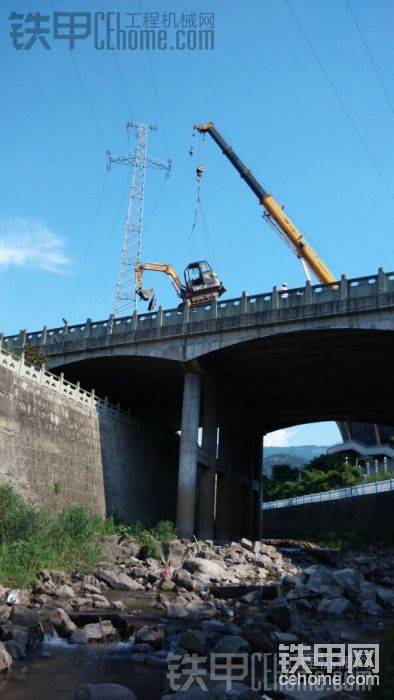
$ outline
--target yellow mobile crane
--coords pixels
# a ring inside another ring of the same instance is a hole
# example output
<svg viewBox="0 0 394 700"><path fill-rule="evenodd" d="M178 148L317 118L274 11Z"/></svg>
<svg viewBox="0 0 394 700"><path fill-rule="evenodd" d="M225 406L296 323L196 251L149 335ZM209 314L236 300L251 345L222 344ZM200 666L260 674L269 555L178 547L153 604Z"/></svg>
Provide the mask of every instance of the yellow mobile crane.
<svg viewBox="0 0 394 700"><path fill-rule="evenodd" d="M308 267L319 281L326 284L335 282L336 278L334 276L305 240L300 232L287 216L274 197L267 192L231 148L217 130L212 122L200 125L196 124L194 128L202 134L208 133L221 149L223 153L243 178L265 209L265 218L278 232L300 259L308 278Z"/></svg>
<svg viewBox="0 0 394 700"><path fill-rule="evenodd" d="M184 285L181 281L173 266L159 263L137 263L135 266L136 284L137 286L136 293L143 301L149 301L149 308L153 308L154 300L154 289L143 289L142 287L144 270L162 272L169 276L177 294L182 300L183 304L189 300L191 306L198 306L208 303L221 296L226 290L219 278L207 261L199 261L188 264L184 272Z"/></svg>

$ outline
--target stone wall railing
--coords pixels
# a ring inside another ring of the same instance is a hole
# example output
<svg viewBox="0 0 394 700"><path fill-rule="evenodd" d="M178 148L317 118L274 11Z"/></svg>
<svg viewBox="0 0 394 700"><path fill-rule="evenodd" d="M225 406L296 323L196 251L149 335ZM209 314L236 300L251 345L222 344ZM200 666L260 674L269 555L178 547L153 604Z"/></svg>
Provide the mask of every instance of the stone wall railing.
<svg viewBox="0 0 394 700"><path fill-rule="evenodd" d="M75 384L68 381L64 378L63 373L58 376L48 371L44 365L38 366L25 361L23 352L19 358L1 348L1 338L0 340L0 366L5 367L20 376L47 388L74 402L100 414L113 418L121 422L138 426L138 423L129 412L121 408L119 404L115 405L110 403L107 398L103 399L97 396L94 391L88 391L82 388L79 383Z"/></svg>
<svg viewBox="0 0 394 700"><path fill-rule="evenodd" d="M118 318L112 316L102 321L94 321L87 319L86 323L74 325L65 324L61 327L49 329L45 326L41 331L33 332L21 331L20 334L3 337L3 347L10 349L23 348L26 342L34 346L52 346L66 342L76 342L91 338L97 339L129 333L145 333L155 329L164 335L181 332L187 333L194 323L222 319L224 323L241 315L290 310L297 308L334 301L355 300L367 297L377 297L383 293L394 293L394 272L386 273L381 268L377 275L349 279L344 275L336 283L311 285L308 281L304 287L285 290L274 287L271 292L253 295L248 295L244 292L240 298L218 300L200 307L193 308L188 305L181 309L164 309L160 306L157 311Z"/></svg>

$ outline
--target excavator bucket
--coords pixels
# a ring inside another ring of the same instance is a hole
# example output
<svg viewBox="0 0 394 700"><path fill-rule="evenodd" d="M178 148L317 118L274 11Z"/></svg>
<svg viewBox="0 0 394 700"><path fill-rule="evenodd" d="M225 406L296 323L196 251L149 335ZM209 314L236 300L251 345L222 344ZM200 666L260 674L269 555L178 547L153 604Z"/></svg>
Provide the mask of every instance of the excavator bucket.
<svg viewBox="0 0 394 700"><path fill-rule="evenodd" d="M137 288L136 293L140 299L146 302L150 301L150 300L154 295L155 290L152 288L147 289Z"/></svg>

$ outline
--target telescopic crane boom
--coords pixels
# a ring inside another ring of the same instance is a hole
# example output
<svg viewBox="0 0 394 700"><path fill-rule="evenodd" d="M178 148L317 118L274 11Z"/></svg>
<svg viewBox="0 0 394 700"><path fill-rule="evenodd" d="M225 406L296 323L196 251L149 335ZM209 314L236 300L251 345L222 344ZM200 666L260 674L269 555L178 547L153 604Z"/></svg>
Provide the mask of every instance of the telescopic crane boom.
<svg viewBox="0 0 394 700"><path fill-rule="evenodd" d="M335 277L306 241L298 229L287 216L282 208L272 195L268 193L227 143L211 122L201 125L195 124L195 129L201 133L209 133L212 138L248 185L265 209L267 218L281 233L299 258L304 261L319 281L323 283L331 283L336 281Z"/></svg>

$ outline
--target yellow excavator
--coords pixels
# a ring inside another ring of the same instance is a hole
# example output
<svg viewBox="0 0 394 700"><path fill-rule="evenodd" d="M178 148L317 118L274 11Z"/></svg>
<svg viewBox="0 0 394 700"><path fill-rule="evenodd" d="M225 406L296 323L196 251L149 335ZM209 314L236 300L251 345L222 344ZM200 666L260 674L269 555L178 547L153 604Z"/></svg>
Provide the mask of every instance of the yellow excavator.
<svg viewBox="0 0 394 700"><path fill-rule="evenodd" d="M306 241L300 232L284 212L283 208L272 195L267 192L231 148L217 130L212 122L204 124L195 124L194 129L203 134L208 133L220 148L224 154L257 197L260 203L265 209L264 218L274 228L290 247L300 260L303 265L307 277L310 281L310 270L320 282L327 284L335 282L335 277Z"/></svg>
<svg viewBox="0 0 394 700"><path fill-rule="evenodd" d="M154 308L154 289L143 289L143 271L151 271L162 272L170 277L175 290L177 294L182 300L181 306L188 302L193 306L198 306L209 303L223 294L226 290L218 276L213 270L207 261L199 261L188 264L184 272L184 283L182 283L176 271L172 265L163 264L151 262L147 263L140 262L135 265L136 285L136 294L144 301L149 302L149 309Z"/></svg>

